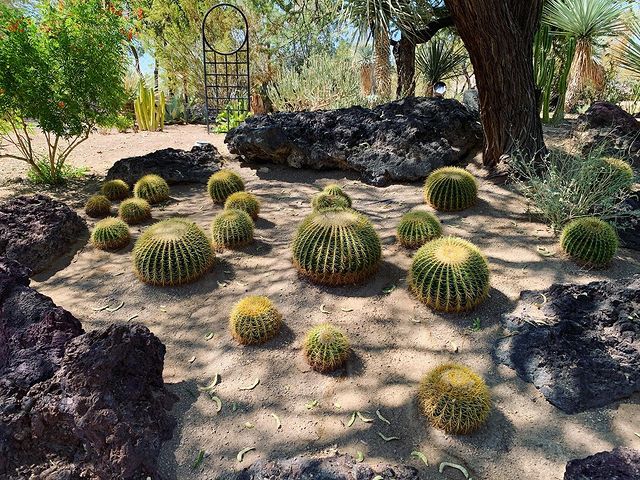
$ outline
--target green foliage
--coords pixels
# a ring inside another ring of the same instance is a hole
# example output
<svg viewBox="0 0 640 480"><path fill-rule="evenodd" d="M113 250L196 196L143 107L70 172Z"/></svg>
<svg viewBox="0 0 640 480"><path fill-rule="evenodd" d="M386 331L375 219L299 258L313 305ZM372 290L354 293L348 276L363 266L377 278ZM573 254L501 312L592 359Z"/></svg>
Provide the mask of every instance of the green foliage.
<svg viewBox="0 0 640 480"><path fill-rule="evenodd" d="M27 177L32 183L39 184L53 185L65 183L69 180L83 178L89 171L89 167L76 167L66 163L61 166L57 167L52 171L50 162L45 158L41 158L35 161L37 168L31 167L27 173Z"/></svg>
<svg viewBox="0 0 640 480"><path fill-rule="evenodd" d="M416 51L416 69L423 77L429 90L431 90L433 85L438 82L446 80L461 74L464 66L467 62L468 58L466 51L462 45L458 43L453 35L438 35L430 41L419 46Z"/></svg>
<svg viewBox="0 0 640 480"><path fill-rule="evenodd" d="M196 280L206 273L212 265L214 260L214 253L210 243L202 229L194 223L184 219L172 218L154 224L145 230L136 242L133 251L133 265L135 273L143 282L160 286L172 286L186 283Z"/></svg>
<svg viewBox="0 0 640 480"><path fill-rule="evenodd" d="M348 203L348 207L352 207L352 201L349 195L344 192L341 187L337 184L329 184L323 188L323 193L331 195L340 196L344 198Z"/></svg>
<svg viewBox="0 0 640 480"><path fill-rule="evenodd" d="M247 296L238 302L234 307L230 315L229 326L231 334L241 345L251 345L262 344L275 337L280 329L282 321L282 316L272 302L266 296Z"/></svg>
<svg viewBox="0 0 640 480"><path fill-rule="evenodd" d="M474 176L462 168L456 167L442 167L432 172L428 177L425 183L424 190L424 198L426 202L434 208L441 211L459 211L473 206L477 200L477 182Z"/></svg>
<svg viewBox="0 0 640 480"><path fill-rule="evenodd" d="M116 179L104 183L101 188L101 194L108 198L109 200L113 201L117 201L122 200L128 197L130 193L129 187L127 183L120 179Z"/></svg>
<svg viewBox="0 0 640 480"><path fill-rule="evenodd" d="M103 195L94 195L88 199L85 205L84 209L86 214L90 217L95 218L99 218L104 217L110 215L111 211L111 203L107 197Z"/></svg>
<svg viewBox="0 0 640 480"><path fill-rule="evenodd" d="M442 227L437 217L429 212L419 210L415 210L406 213L403 215L397 228L397 237L400 244L405 247L410 248L416 248L442 235Z"/></svg>
<svg viewBox="0 0 640 480"><path fill-rule="evenodd" d="M134 127L134 123L133 119L126 115L119 114L114 117L112 123L111 121L112 126L116 128L119 133L125 133Z"/></svg>
<svg viewBox="0 0 640 480"><path fill-rule="evenodd" d="M304 346L304 354L310 366L315 370L323 373L333 371L343 366L349 358L350 352L350 345L347 337L342 331L327 323L314 326L308 333L305 339Z"/></svg>
<svg viewBox="0 0 640 480"><path fill-rule="evenodd" d="M109 217L97 222L91 234L91 243L97 248L104 250L116 250L124 247L129 244L131 238L127 224L121 220L113 217Z"/></svg>
<svg viewBox="0 0 640 480"><path fill-rule="evenodd" d="M160 131L164 130L165 110L166 102L164 92L160 92L159 97L157 100L154 92L152 88L148 88L140 81L137 97L134 102L134 108L136 119L138 126L141 131Z"/></svg>
<svg viewBox="0 0 640 480"><path fill-rule="evenodd" d="M380 240L369 220L362 215L352 210L327 210L319 212L315 212L306 217L297 230L292 247L294 265L302 275L317 283L331 285L342 285L358 283L372 275L377 269L382 256Z"/></svg>
<svg viewBox="0 0 640 480"><path fill-rule="evenodd" d="M254 225L250 215L244 211L232 209L228 210L225 210L214 217L211 226L212 241L214 248L219 249L240 247L248 244L253 241Z"/></svg>
<svg viewBox="0 0 640 480"><path fill-rule="evenodd" d="M323 191L312 198L312 206L314 211L320 211L330 209L344 209L350 207L350 202L345 196L339 195L335 195L327 193Z"/></svg>
<svg viewBox="0 0 640 480"><path fill-rule="evenodd" d="M640 78L640 20L637 20L630 28L628 33L621 43L621 45L617 53L617 57L620 63L620 66L639 78Z"/></svg>
<svg viewBox="0 0 640 480"><path fill-rule="evenodd" d="M563 230L560 239L561 246L565 252L575 260L588 266L597 267L603 267L610 263L618 248L619 242L617 234L614 228L606 222L594 217L582 217L574 220L567 224Z"/></svg>
<svg viewBox="0 0 640 480"><path fill-rule="evenodd" d="M169 187L166 181L160 176L154 174L150 174L144 176L138 180L134 186L134 196L146 200L152 205L163 202L169 199Z"/></svg>
<svg viewBox="0 0 640 480"><path fill-rule="evenodd" d="M227 197L224 206L225 210L230 210L232 209L241 210L249 214L252 219L256 219L259 213L261 204L258 198L254 195L247 192L241 191L233 193Z"/></svg>
<svg viewBox="0 0 640 480"><path fill-rule="evenodd" d="M422 246L414 255L409 274L409 285L414 294L423 302L435 310L447 312L461 312L471 310L484 301L488 294L490 286L489 279L489 267L486 259L479 249L469 242L458 237L443 237L429 242Z"/></svg>
<svg viewBox="0 0 640 480"><path fill-rule="evenodd" d="M544 8L543 17L543 23L553 27L558 34L572 37L577 40L584 39L591 41L604 36L611 36L623 33L625 26L621 15L627 10L628 6L625 2L618 2L607 0L548 0Z"/></svg>
<svg viewBox="0 0 640 480"><path fill-rule="evenodd" d="M250 114L246 101L240 101L236 100L229 103L222 112L218 114L215 120L216 125L214 129L216 133L226 133L230 130L240 125Z"/></svg>
<svg viewBox="0 0 640 480"><path fill-rule="evenodd" d="M119 207L119 217L125 222L130 225L133 225L141 223L151 218L151 207L146 200L139 198L130 198L132 199L127 199L122 202Z"/></svg>
<svg viewBox="0 0 640 480"><path fill-rule="evenodd" d="M231 194L236 192L243 191L245 187L241 178L235 173L230 170L224 169L215 173L209 178L207 188L209 195L215 203L224 203Z"/></svg>
<svg viewBox="0 0 640 480"><path fill-rule="evenodd" d="M483 379L467 367L453 363L448 363L439 366L427 373L423 378L420 384L418 396L420 409L433 426L450 434L468 434L476 430L486 422L491 409L491 399L489 391Z"/></svg>

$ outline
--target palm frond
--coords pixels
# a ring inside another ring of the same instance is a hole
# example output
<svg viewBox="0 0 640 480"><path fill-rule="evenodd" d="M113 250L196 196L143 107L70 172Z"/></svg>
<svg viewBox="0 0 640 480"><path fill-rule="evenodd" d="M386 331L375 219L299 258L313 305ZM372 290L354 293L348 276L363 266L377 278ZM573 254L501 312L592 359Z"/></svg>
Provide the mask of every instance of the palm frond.
<svg viewBox="0 0 640 480"><path fill-rule="evenodd" d="M616 54L618 60L621 67L640 78L640 21L639 21L632 25L628 34L624 39Z"/></svg>
<svg viewBox="0 0 640 480"><path fill-rule="evenodd" d="M598 37L613 36L621 33L626 29L622 17L623 13L629 9L629 5L626 1L614 0L550 0L545 6L543 13L543 23L553 28L558 34L570 36L578 40L582 39L592 41Z"/></svg>

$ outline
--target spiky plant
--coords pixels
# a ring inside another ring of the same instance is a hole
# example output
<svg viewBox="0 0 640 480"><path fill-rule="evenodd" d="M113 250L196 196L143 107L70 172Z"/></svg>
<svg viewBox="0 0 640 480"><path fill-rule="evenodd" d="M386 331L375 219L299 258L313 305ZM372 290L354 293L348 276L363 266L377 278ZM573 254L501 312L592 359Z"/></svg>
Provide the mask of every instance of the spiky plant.
<svg viewBox="0 0 640 480"><path fill-rule="evenodd" d="M489 391L483 379L467 367L453 363L448 363L439 366L427 373L422 379L418 393L420 409L434 427L441 429L450 434L467 434L476 430L486 422L491 409L491 400Z"/></svg>
<svg viewBox="0 0 640 480"><path fill-rule="evenodd" d="M238 302L234 307L230 315L229 326L231 334L240 344L247 345L261 344L266 342L276 336L280 328L282 321L282 316L272 302L265 296L247 296Z"/></svg>
<svg viewBox="0 0 640 480"><path fill-rule="evenodd" d="M322 190L322 194L323 193L336 196L340 196L344 198L348 203L349 209L352 205L352 201L349 195L344 192L341 187L337 184L329 184Z"/></svg>
<svg viewBox="0 0 640 480"><path fill-rule="evenodd" d="M253 241L254 225L250 216L245 211L234 209L225 210L217 215L213 220L211 226L212 241L214 248L219 249L240 247L248 244Z"/></svg>
<svg viewBox="0 0 640 480"><path fill-rule="evenodd" d="M442 227L437 217L429 212L419 210L415 210L406 213L403 215L397 228L397 237L400 244L405 247L410 248L416 248L421 246L427 242L441 236L442 232Z"/></svg>
<svg viewBox="0 0 640 480"><path fill-rule="evenodd" d="M425 44L420 45L416 51L416 69L424 78L427 90L425 95L429 96L433 96L433 85L438 82L446 80L461 74L464 66L468 59L468 56L465 49L452 34L446 35L440 34Z"/></svg>
<svg viewBox="0 0 640 480"><path fill-rule="evenodd" d="M129 244L131 238L127 224L115 217L109 217L97 222L91 234L91 243L97 248L104 250L114 250L122 248Z"/></svg>
<svg viewBox="0 0 640 480"><path fill-rule="evenodd" d="M227 198L224 205L225 210L235 209L244 211L250 215L252 219L256 219L259 213L261 204L259 199L254 195L247 192L241 191L230 194Z"/></svg>
<svg viewBox="0 0 640 480"><path fill-rule="evenodd" d="M133 250L133 267L137 275L142 281L153 285L168 286L183 284L196 280L206 273L214 262L214 253L210 243L202 229L194 223L184 219L172 218L157 223L147 228L137 241Z"/></svg>
<svg viewBox="0 0 640 480"><path fill-rule="evenodd" d="M88 199L86 203L84 208L85 212L89 217L96 218L100 218L105 217L110 215L111 211L111 203L107 197L103 195L94 195Z"/></svg>
<svg viewBox="0 0 640 480"><path fill-rule="evenodd" d="M223 169L215 173L209 178L207 188L210 196L215 203L224 203L231 194L236 192L243 191L245 187L241 178L235 173L227 169Z"/></svg>
<svg viewBox="0 0 640 480"><path fill-rule="evenodd" d="M640 79L640 19L638 19L630 25L628 34L626 35L616 53L616 57L620 64L620 66L632 74L638 79Z"/></svg>
<svg viewBox="0 0 640 480"><path fill-rule="evenodd" d="M117 201L125 199L129 196L130 189L127 183L120 179L111 180L104 183L101 188L101 193L105 196L112 201Z"/></svg>
<svg viewBox="0 0 640 480"><path fill-rule="evenodd" d="M146 200L139 198L125 199L120 205L118 210L119 214L119 217L129 225L139 224L151 218L151 208L149 204Z"/></svg>
<svg viewBox="0 0 640 480"><path fill-rule="evenodd" d="M319 372L330 372L339 368L345 364L350 354L350 346L347 336L339 329L329 324L325 323L313 327L308 333L305 339L304 346L304 354L310 366L315 370Z"/></svg>
<svg viewBox="0 0 640 480"><path fill-rule="evenodd" d="M461 168L457 167L442 167L432 172L428 177L425 183L424 190L424 198L426 202L434 208L441 211L459 211L470 207L475 204L477 197L477 182L473 175Z"/></svg>
<svg viewBox="0 0 640 480"><path fill-rule="evenodd" d="M350 202L344 196L331 194L325 192L321 192L315 196L312 200L312 204L313 210L319 211L329 209L342 209L350 207Z"/></svg>
<svg viewBox="0 0 640 480"><path fill-rule="evenodd" d="M568 255L580 263L593 267L603 267L610 263L618 248L619 244L619 240L615 229L608 223L600 219L593 217L584 217L572 221L564 227L561 234L560 241L561 246Z"/></svg>
<svg viewBox="0 0 640 480"><path fill-rule="evenodd" d="M465 240L455 237L443 237L429 242L422 246L416 253L413 259L409 274L409 284L411 289L418 298L433 309L446 312L458 312L471 310L486 299L489 291L489 270L487 260L477 247Z"/></svg>
<svg viewBox="0 0 640 480"><path fill-rule="evenodd" d="M134 193L135 197L144 199L151 205L157 204L165 201L169 199L169 187L166 181L161 177L154 174L146 175L139 179L134 186Z"/></svg>
<svg viewBox="0 0 640 480"><path fill-rule="evenodd" d="M626 189L631 188L634 182L634 173L630 164L621 159L613 157L604 157L603 160L605 166L616 179Z"/></svg>
<svg viewBox="0 0 640 480"><path fill-rule="evenodd" d="M341 209L315 212L306 217L298 228L292 246L294 265L301 274L318 283L330 285L343 285L357 283L372 275L377 269L382 256L380 240L369 220L353 210Z"/></svg>

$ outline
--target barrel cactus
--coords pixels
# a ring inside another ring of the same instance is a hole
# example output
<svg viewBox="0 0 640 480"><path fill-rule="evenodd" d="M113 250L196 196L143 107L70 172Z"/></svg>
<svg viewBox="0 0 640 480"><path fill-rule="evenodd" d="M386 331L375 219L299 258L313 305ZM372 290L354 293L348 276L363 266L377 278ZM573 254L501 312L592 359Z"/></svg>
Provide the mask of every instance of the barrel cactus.
<svg viewBox="0 0 640 480"><path fill-rule="evenodd" d="M437 217L429 212L419 210L415 210L406 213L403 215L397 228L397 237L400 244L405 247L412 248L416 248L421 246L427 242L441 236L442 232L442 227Z"/></svg>
<svg viewBox="0 0 640 480"><path fill-rule="evenodd" d="M347 336L339 329L329 324L320 324L310 330L307 335L304 342L304 354L310 366L315 370L319 372L331 372L343 366L346 362L350 354L350 346Z"/></svg>
<svg viewBox="0 0 640 480"><path fill-rule="evenodd" d="M153 285L168 286L183 284L196 280L206 273L214 262L214 253L210 243L203 230L194 223L184 219L172 218L157 223L146 229L136 242L133 251L133 267L137 275L142 281Z"/></svg>
<svg viewBox="0 0 640 480"><path fill-rule="evenodd" d="M85 212L89 217L96 218L100 218L105 217L110 215L111 211L111 203L107 197L103 195L94 195L88 199L86 203L84 208Z"/></svg>
<svg viewBox="0 0 640 480"><path fill-rule="evenodd" d="M474 176L465 170L458 167L442 167L432 172L428 177L425 183L424 190L424 198L426 202L434 208L441 211L458 211L463 210L472 206L476 203L477 197L477 182Z"/></svg>
<svg viewBox="0 0 640 480"><path fill-rule="evenodd" d="M613 157L606 157L602 159L606 167L609 171L616 179L621 184L622 188L628 189L631 188L634 182L634 173L630 164L621 159Z"/></svg>
<svg viewBox="0 0 640 480"><path fill-rule="evenodd" d="M123 201L120 205L118 210L120 218L129 225L139 224L151 218L151 208L149 204L146 200L139 198L131 198Z"/></svg>
<svg viewBox="0 0 640 480"><path fill-rule="evenodd" d="M101 188L101 194L105 196L112 201L117 201L125 199L129 196L130 189L127 183L120 179L111 180L104 183Z"/></svg>
<svg viewBox="0 0 640 480"><path fill-rule="evenodd" d="M236 192L243 191L245 188L243 181L238 175L230 170L224 169L215 173L209 178L207 188L210 196L215 203L224 203L231 194Z"/></svg>
<svg viewBox="0 0 640 480"><path fill-rule="evenodd" d="M150 174L151 175L146 175L139 179L134 186L134 193L135 197L143 199L152 205L163 202L169 199L169 187L166 181L158 175Z"/></svg>
<svg viewBox="0 0 640 480"><path fill-rule="evenodd" d="M219 249L240 247L253 242L254 225L250 216L245 211L234 209L229 210L225 210L217 215L213 220L211 226L212 241L214 248Z"/></svg>
<svg viewBox="0 0 640 480"><path fill-rule="evenodd" d="M344 192L341 187L337 184L328 184L321 192L331 195L344 197L343 198L347 201L349 209L352 205L352 201L349 195Z"/></svg>
<svg viewBox="0 0 640 480"><path fill-rule="evenodd" d="M377 269L382 256L380 239L368 219L354 210L326 210L312 213L303 220L296 233L292 246L294 265L300 273L315 282L328 285L343 285L357 283L372 275Z"/></svg>
<svg viewBox="0 0 640 480"><path fill-rule="evenodd" d="M455 237L443 237L429 242L419 248L414 256L409 274L409 286L418 298L433 309L446 312L458 312L471 310L486 299L489 291L489 270L487 260L477 247L465 240Z"/></svg>
<svg viewBox="0 0 640 480"><path fill-rule="evenodd" d="M232 335L240 344L247 345L261 344L266 342L276 336L280 328L282 321L282 316L271 301L266 296L247 296L238 302L234 307L230 315L229 326Z"/></svg>
<svg viewBox="0 0 640 480"><path fill-rule="evenodd" d="M351 205L351 203L346 196L338 195L322 192L315 196L312 200L312 204L313 210L319 211L321 210L332 209L349 208Z"/></svg>
<svg viewBox="0 0 640 480"><path fill-rule="evenodd" d="M458 364L448 363L439 366L427 373L422 380L419 389L419 405L422 412L428 419L432 425L450 434L467 434L476 430L486 422L491 409L491 400L489 391L483 379L469 368Z"/></svg>
<svg viewBox="0 0 640 480"><path fill-rule="evenodd" d="M235 209L244 211L250 215L252 219L257 219L260 209L260 201L256 196L247 192L241 191L233 193L227 197L224 206L225 210Z"/></svg>
<svg viewBox="0 0 640 480"><path fill-rule="evenodd" d="M596 267L603 267L610 263L618 248L619 242L616 230L608 223L600 219L593 217L584 217L572 221L565 226L561 234L560 241L561 246L566 253L575 260L587 266Z"/></svg>
<svg viewBox="0 0 640 480"><path fill-rule="evenodd" d="M115 217L110 217L97 222L91 234L91 243L97 248L105 250L114 250L122 248L129 244L131 238L127 224Z"/></svg>

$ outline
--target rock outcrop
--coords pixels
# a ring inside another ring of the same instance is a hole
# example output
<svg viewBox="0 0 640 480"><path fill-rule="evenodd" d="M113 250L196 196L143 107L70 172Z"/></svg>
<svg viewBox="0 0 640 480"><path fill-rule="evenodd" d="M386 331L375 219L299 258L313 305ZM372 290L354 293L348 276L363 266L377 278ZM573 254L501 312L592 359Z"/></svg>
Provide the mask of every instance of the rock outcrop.
<svg viewBox="0 0 640 480"><path fill-rule="evenodd" d="M636 480L640 479L640 451L625 447L621 447L610 451L601 452L585 458L570 461L567 464L564 476L564 480Z"/></svg>

